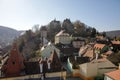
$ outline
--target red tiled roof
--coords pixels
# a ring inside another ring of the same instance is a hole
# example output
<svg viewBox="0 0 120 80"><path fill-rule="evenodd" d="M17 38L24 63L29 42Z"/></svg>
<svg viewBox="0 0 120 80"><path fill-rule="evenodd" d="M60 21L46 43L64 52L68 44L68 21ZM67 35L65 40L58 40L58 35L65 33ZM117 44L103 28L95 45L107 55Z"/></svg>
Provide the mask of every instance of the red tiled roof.
<svg viewBox="0 0 120 80"><path fill-rule="evenodd" d="M105 45L106 44L96 44L95 43L94 48L102 49Z"/></svg>
<svg viewBox="0 0 120 80"><path fill-rule="evenodd" d="M110 50L102 54L108 56L112 54L113 52Z"/></svg>
<svg viewBox="0 0 120 80"><path fill-rule="evenodd" d="M93 50L89 50L89 48L86 53L82 56L87 57L93 58L94 56Z"/></svg>
<svg viewBox="0 0 120 80"><path fill-rule="evenodd" d="M91 45L88 45L81 47L79 53L80 55L84 57L88 57L93 58L94 56L93 47Z"/></svg>
<svg viewBox="0 0 120 80"><path fill-rule="evenodd" d="M104 74L115 80L120 80L120 70L117 70L110 72Z"/></svg>
<svg viewBox="0 0 120 80"><path fill-rule="evenodd" d="M112 41L112 44L119 44L120 46L120 41Z"/></svg>

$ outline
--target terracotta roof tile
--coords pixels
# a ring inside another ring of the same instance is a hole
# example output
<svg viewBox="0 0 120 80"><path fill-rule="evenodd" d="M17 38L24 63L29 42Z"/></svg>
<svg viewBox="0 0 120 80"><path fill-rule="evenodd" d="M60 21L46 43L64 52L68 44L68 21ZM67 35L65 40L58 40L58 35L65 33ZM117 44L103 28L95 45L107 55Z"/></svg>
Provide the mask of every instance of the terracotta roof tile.
<svg viewBox="0 0 120 80"><path fill-rule="evenodd" d="M84 57L90 57L92 59L94 56L94 54L92 46L88 45L87 46L80 48L79 54Z"/></svg>
<svg viewBox="0 0 120 80"><path fill-rule="evenodd" d="M104 74L115 80L120 80L120 70L117 70L110 72Z"/></svg>
<svg viewBox="0 0 120 80"><path fill-rule="evenodd" d="M102 49L105 45L106 44L96 44L95 43L94 48Z"/></svg>
<svg viewBox="0 0 120 80"><path fill-rule="evenodd" d="M119 44L120 46L120 41L112 41L112 44Z"/></svg>
<svg viewBox="0 0 120 80"><path fill-rule="evenodd" d="M84 57L88 57L93 58L94 56L93 50L87 50L87 51L84 55Z"/></svg>
<svg viewBox="0 0 120 80"><path fill-rule="evenodd" d="M111 55L113 52L109 50L110 51L108 51L102 54L107 55Z"/></svg>

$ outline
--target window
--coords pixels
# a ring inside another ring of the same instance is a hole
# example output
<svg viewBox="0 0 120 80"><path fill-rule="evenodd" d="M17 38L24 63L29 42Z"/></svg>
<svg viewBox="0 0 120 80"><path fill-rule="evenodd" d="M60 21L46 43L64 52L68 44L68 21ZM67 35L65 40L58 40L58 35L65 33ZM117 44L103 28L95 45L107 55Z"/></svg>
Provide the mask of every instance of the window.
<svg viewBox="0 0 120 80"><path fill-rule="evenodd" d="M14 65L15 63L13 60L12 64Z"/></svg>

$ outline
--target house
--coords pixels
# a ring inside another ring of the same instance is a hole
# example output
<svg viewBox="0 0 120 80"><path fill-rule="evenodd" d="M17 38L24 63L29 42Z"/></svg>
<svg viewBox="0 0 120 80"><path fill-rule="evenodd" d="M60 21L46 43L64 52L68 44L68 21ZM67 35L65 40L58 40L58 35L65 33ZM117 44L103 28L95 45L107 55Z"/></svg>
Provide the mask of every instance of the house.
<svg viewBox="0 0 120 80"><path fill-rule="evenodd" d="M48 58L54 50L57 52L58 57L60 57L60 50L54 46L50 41L47 45L42 47L41 50L41 54L42 58Z"/></svg>
<svg viewBox="0 0 120 80"><path fill-rule="evenodd" d="M40 76L41 79L42 77L48 79L49 78L56 79L56 77L58 77L62 79L63 80L63 76L65 79L66 75L66 71L61 63L59 59L56 51L54 50L50 55L48 58L41 58L37 61L32 61L26 62L28 61L23 62L25 63L25 71L26 75L36 75Z"/></svg>
<svg viewBox="0 0 120 80"><path fill-rule="evenodd" d="M60 58L62 62L67 62L68 57L75 55L74 54L74 48L70 47L62 47L64 48L59 48L60 50Z"/></svg>
<svg viewBox="0 0 120 80"><path fill-rule="evenodd" d="M74 49L74 54L78 55L79 51L80 48L85 45L85 40L77 38L75 40L74 38L71 42L72 46Z"/></svg>
<svg viewBox="0 0 120 80"><path fill-rule="evenodd" d="M120 50L120 41L118 40L119 41L112 40L114 41L110 41L112 42L113 50L114 52L115 50L115 52Z"/></svg>
<svg viewBox="0 0 120 80"><path fill-rule="evenodd" d="M2 66L2 71L4 75L8 77L9 76L16 76L23 75L21 73L24 68L24 64L23 63L24 59L22 55L19 53L18 48L16 43L14 43L10 52L8 58L6 58L6 59Z"/></svg>
<svg viewBox="0 0 120 80"><path fill-rule="evenodd" d="M79 51L79 56L85 57L89 57L91 61L92 60L96 58L97 59L102 58L106 58L112 54L113 52L109 47L104 44L97 44L99 43L93 44L95 43L92 43L88 44L84 46L81 47Z"/></svg>
<svg viewBox="0 0 120 80"><path fill-rule="evenodd" d="M54 53L53 51L49 57L45 59L41 59L39 63L40 71L40 73L43 73L44 79L46 77L45 73L49 72L50 73L58 72L65 71L64 67L62 65L62 63L61 63L55 50L54 49Z"/></svg>
<svg viewBox="0 0 120 80"><path fill-rule="evenodd" d="M50 55L48 58L41 58L37 61L27 61L23 62L25 63L25 70L26 74L37 74L51 72L51 73L54 72L61 71L62 65L59 59L56 51L54 50Z"/></svg>
<svg viewBox="0 0 120 80"><path fill-rule="evenodd" d="M70 35L63 30L60 31L60 32L55 35L55 44L59 43L66 44L70 44L71 43L71 39Z"/></svg>
<svg viewBox="0 0 120 80"><path fill-rule="evenodd" d="M120 45L120 41L119 40L117 41L113 40L112 42L111 40L112 44L116 44Z"/></svg>
<svg viewBox="0 0 120 80"><path fill-rule="evenodd" d="M77 56L78 54L79 48L78 50L75 48L70 44L62 44L60 43L56 45L57 49L58 47L60 51L60 55L61 61L65 62L63 61L67 61L67 58L71 56Z"/></svg>
<svg viewBox="0 0 120 80"><path fill-rule="evenodd" d="M85 40L82 40L78 38L73 40L72 39L72 44L74 48L79 48L85 44Z"/></svg>
<svg viewBox="0 0 120 80"><path fill-rule="evenodd" d="M114 71L113 71L106 73L105 74L104 80L120 80L120 70L116 70Z"/></svg>
<svg viewBox="0 0 120 80"><path fill-rule="evenodd" d="M62 67L62 65L60 61L56 51L54 50L50 55L48 58L43 58L45 59L41 58L39 62L40 66L40 71L41 73L45 71L46 72L51 72L60 71ZM42 67L44 68L41 68Z"/></svg>
<svg viewBox="0 0 120 80"><path fill-rule="evenodd" d="M95 55L94 54L94 49L93 51L94 47L93 49L94 44L88 44L86 45L81 47L79 51L79 56L84 57L90 57L88 58L93 59Z"/></svg>
<svg viewBox="0 0 120 80"><path fill-rule="evenodd" d="M78 68L80 64L84 64L85 63L90 62L90 61L89 57L85 57L73 56L75 57L72 56L68 58L68 62L67 62L70 67L72 68L70 69L73 69ZM70 66L70 65L71 65L72 66Z"/></svg>
<svg viewBox="0 0 120 80"><path fill-rule="evenodd" d="M75 73L73 73L73 76L78 76L85 80L95 80L93 79L97 76L102 76L104 73L109 72L115 70L116 70L116 66L108 60L104 58L102 59L94 60L90 62L82 64L79 65L79 71Z"/></svg>
<svg viewBox="0 0 120 80"><path fill-rule="evenodd" d="M109 47L107 45L103 44L96 43L94 46L94 50L95 52L98 51L101 53L103 53L109 50Z"/></svg>
<svg viewBox="0 0 120 80"><path fill-rule="evenodd" d="M85 38L75 35L72 35L72 40L80 39L81 40L85 40Z"/></svg>
<svg viewBox="0 0 120 80"><path fill-rule="evenodd" d="M113 54L113 51L112 50L108 50L108 51L102 54L101 55L102 58L106 58L112 54Z"/></svg>

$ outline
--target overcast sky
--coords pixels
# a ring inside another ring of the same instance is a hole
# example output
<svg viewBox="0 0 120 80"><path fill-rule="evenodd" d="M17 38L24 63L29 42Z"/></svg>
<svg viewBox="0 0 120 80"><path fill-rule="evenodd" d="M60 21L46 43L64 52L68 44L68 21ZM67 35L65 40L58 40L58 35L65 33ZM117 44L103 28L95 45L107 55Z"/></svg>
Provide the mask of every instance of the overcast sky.
<svg viewBox="0 0 120 80"><path fill-rule="evenodd" d="M37 24L41 25L45 25L49 23L50 21L54 19L62 21L66 18L71 18L69 19L73 22L77 20L79 20L90 26L94 27L99 31L107 31L116 30L120 30L120 0L0 0L0 25L10 27L19 30L26 30L32 28L33 25Z"/></svg>

